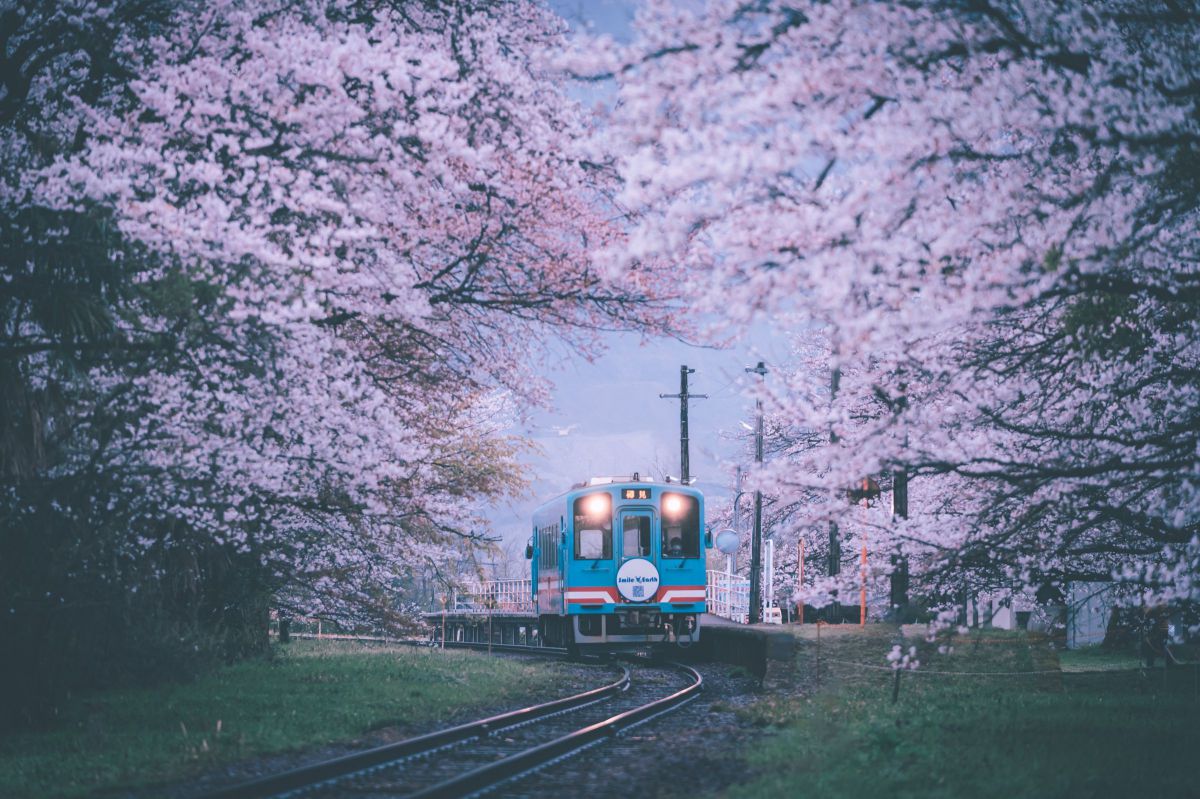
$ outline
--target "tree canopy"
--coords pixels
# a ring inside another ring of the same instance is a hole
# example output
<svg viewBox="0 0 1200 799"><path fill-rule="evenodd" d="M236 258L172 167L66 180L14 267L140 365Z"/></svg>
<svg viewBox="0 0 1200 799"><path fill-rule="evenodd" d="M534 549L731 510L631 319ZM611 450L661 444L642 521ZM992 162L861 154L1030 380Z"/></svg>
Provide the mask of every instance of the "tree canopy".
<svg viewBox="0 0 1200 799"><path fill-rule="evenodd" d="M757 481L787 513L792 533L813 537L832 521L871 538L872 549L913 554L929 581L976 579L990 585L1114 579L1157 601L1196 601L1200 556L1199 440L1200 292L1197 241L1200 135L1200 68L1194 47L1200 22L1195 4L986 2L889 3L845 1L828 3L655 3L642 10L632 44L590 41L564 60L579 77L616 84L616 100L597 147L610 147L623 179L621 199L638 214L628 242L602 253L611 270L650 257L687 264L694 303L738 320L785 312L796 319L797 358L778 371L767 407L795 445L760 472ZM864 477L895 472L912 477L911 519L863 526L845 497Z"/></svg>

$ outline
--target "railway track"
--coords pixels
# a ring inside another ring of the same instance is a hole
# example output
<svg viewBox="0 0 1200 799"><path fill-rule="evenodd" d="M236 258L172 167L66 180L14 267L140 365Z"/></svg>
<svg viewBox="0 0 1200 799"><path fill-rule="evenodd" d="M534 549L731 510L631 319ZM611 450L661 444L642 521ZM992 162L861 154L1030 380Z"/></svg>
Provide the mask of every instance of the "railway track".
<svg viewBox="0 0 1200 799"><path fill-rule="evenodd" d="M619 679L586 692L248 782L205 795L202 799L255 799L285 795L292 797L406 797L410 799L447 799L469 795L511 781L543 765L582 750L690 701L698 695L703 681L698 672L683 664L654 662L647 658L628 658L635 668L622 667ZM561 654L548 648L492 645L493 650ZM487 648L487 643L466 648Z"/></svg>

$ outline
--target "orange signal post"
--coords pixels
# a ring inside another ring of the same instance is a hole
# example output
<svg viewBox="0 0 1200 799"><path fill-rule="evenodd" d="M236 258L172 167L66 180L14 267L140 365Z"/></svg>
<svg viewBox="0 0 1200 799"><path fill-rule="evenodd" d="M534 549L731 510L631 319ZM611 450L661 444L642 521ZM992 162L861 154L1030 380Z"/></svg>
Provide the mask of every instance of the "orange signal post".
<svg viewBox="0 0 1200 799"><path fill-rule="evenodd" d="M871 499L880 495L880 490L878 484L868 477L862 479L861 489L855 488L849 491L850 500L852 505L857 504L858 499L862 498L864 511L862 542L860 561L861 576L860 599L860 627L865 626L866 616L867 549L866 538L869 520L869 503Z"/></svg>
<svg viewBox="0 0 1200 799"><path fill-rule="evenodd" d="M866 618L866 590L867 568L867 548L864 540L861 552L861 576L860 599L860 627L864 627Z"/></svg>
<svg viewBox="0 0 1200 799"><path fill-rule="evenodd" d="M860 627L865 627L866 613L867 554L866 535L868 518L864 518L863 537L860 561L861 578L860 593ZM869 500L871 487L869 478L863 478L863 489L864 517L869 513Z"/></svg>

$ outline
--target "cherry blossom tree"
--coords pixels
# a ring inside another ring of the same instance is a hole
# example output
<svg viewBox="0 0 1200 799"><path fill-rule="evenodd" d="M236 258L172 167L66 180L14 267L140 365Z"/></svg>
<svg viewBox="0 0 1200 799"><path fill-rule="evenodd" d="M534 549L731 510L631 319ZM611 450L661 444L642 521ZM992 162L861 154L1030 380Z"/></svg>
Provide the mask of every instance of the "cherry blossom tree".
<svg viewBox="0 0 1200 799"><path fill-rule="evenodd" d="M670 285L648 267L605 281L589 261L592 248L618 247L624 231L613 221L615 175L581 148L593 123L564 92L543 55L562 46L562 23L533 3L245 2L79 2L6 5L0 15L5 70L0 109L4 277L2 302L5 420L5 625L22 641L69 627L73 642L26 650L24 679L5 682L37 698L81 675L54 672L80 655L102 665L155 664L133 640L175 641L179 660L214 636L227 657L261 647L269 605L351 621L395 622L409 606L402 589L413 572L442 566L466 544L486 538L480 504L520 485L515 442L502 433L519 409L546 396L534 363L559 342L588 351L602 328L672 331Z"/></svg>
<svg viewBox="0 0 1200 799"><path fill-rule="evenodd" d="M567 59L576 75L616 85L606 144L613 143L634 225L627 245L603 251L599 260L612 275L652 257L685 264L695 305L742 322L759 314L790 312L802 319L801 337L823 336L828 363L819 370L781 370L766 398L768 411L819 442L767 466L757 481L779 504L800 507L794 528L853 527L847 492L866 476L901 471L912 480L911 518L863 530L876 550L911 553L931 584L967 580L1015 585L1068 580L1117 580L1152 601L1195 601L1200 552L1198 461L1197 169L1200 71L1194 48L1200 16L1193 4L986 2L886 3L845 1L828 3L651 3L639 17L634 42L590 41Z"/></svg>

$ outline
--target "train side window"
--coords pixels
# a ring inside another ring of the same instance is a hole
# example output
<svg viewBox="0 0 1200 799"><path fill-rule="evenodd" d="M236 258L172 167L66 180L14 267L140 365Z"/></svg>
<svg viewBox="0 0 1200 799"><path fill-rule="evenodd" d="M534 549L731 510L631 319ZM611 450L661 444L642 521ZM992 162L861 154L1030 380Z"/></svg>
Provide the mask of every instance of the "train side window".
<svg viewBox="0 0 1200 799"><path fill-rule="evenodd" d="M650 518L643 515L624 515L622 523L622 557L648 557L650 553L651 541Z"/></svg>
<svg viewBox="0 0 1200 799"><path fill-rule="evenodd" d="M662 496L662 520L661 524L662 536L662 556L678 558L700 558L700 533L699 504L696 498L679 494L667 493Z"/></svg>
<svg viewBox="0 0 1200 799"><path fill-rule="evenodd" d="M574 511L574 555L576 559L587 560L610 559L612 555L612 516L611 503L607 495L595 494L575 500Z"/></svg>

